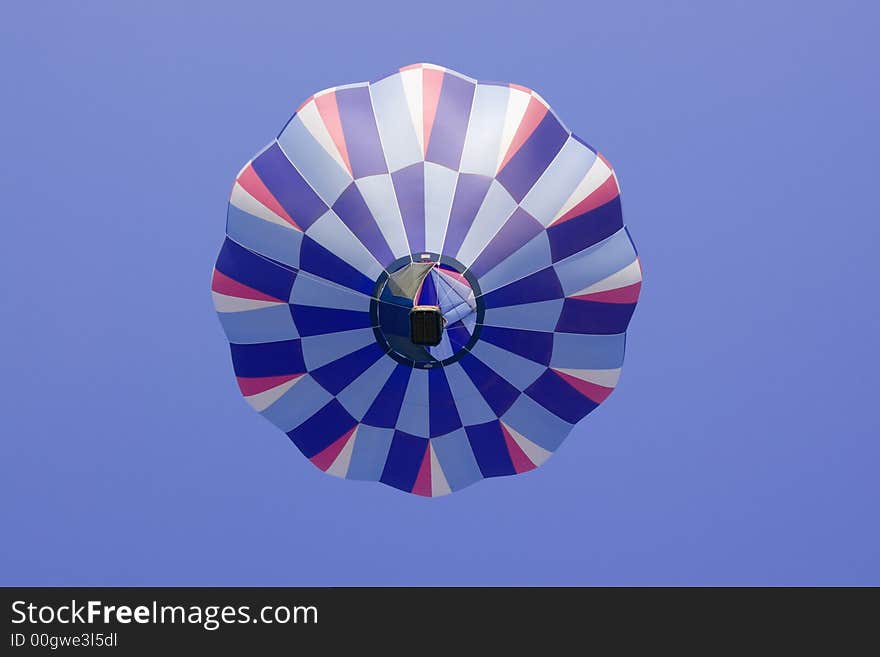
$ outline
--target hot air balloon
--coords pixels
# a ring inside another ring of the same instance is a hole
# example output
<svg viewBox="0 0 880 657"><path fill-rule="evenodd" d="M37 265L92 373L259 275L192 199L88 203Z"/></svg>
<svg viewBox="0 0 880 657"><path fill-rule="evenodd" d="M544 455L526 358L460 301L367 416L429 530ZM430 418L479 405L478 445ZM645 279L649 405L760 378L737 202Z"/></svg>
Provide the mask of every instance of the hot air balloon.
<svg viewBox="0 0 880 657"><path fill-rule="evenodd" d="M617 179L607 159L571 132L537 93L521 85L478 81L438 65L416 64L374 81L329 88L306 99L274 140L240 170L228 206L226 236L211 279L214 303L229 342L237 384L248 403L283 432L316 467L337 477L380 482L421 496L441 496L486 478L523 473L540 465L557 449L574 426L608 397L618 382L625 350L625 333L639 295L642 269L622 217Z"/></svg>

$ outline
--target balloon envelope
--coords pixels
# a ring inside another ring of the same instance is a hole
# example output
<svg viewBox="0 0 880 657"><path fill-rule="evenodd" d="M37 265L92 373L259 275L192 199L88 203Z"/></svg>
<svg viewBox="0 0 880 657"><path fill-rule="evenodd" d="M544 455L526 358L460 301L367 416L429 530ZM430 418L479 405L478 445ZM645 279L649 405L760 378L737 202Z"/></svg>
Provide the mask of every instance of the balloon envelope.
<svg viewBox="0 0 880 657"><path fill-rule="evenodd" d="M320 469L342 478L377 481L420 495L438 497L485 478L522 473L542 464L560 445L573 426L604 401L617 384L624 355L625 333L639 294L642 273L635 248L623 224L616 176L607 160L565 126L537 93L519 85L477 81L440 66L419 63L373 82L348 85L319 92L302 104L278 136L238 173L228 207L226 236L211 280L215 306L231 346L233 366L240 390L252 407L287 434L300 451Z"/></svg>

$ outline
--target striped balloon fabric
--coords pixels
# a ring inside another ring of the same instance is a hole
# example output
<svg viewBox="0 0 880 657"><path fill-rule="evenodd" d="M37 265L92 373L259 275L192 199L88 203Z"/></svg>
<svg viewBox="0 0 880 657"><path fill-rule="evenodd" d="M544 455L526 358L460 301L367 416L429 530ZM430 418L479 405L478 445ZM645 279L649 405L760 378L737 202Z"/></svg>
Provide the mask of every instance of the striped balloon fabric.
<svg viewBox="0 0 880 657"><path fill-rule="evenodd" d="M242 168L234 184L228 209L226 236L212 278L214 303L231 346L233 367L242 395L258 412L282 430L316 467L342 478L377 481L417 495L440 496L463 488L481 479L532 471L557 449L574 425L606 399L617 384L624 356L625 333L640 292L640 261L622 219L617 180L607 160L569 130L536 92L518 85L477 81L440 66L417 63L376 81L331 88L306 99L275 140Z"/></svg>

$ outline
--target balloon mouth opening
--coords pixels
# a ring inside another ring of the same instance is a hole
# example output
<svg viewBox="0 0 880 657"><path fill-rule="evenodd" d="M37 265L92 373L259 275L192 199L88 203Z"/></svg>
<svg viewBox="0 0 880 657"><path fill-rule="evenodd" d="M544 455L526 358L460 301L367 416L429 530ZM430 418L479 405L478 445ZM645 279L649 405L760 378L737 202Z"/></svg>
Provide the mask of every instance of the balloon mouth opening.
<svg viewBox="0 0 880 657"><path fill-rule="evenodd" d="M446 321L438 306L427 305L414 306L409 315L410 323L410 339L415 345L438 346L442 340L443 331Z"/></svg>
<svg viewBox="0 0 880 657"><path fill-rule="evenodd" d="M411 367L424 369L451 364L464 356L474 346L480 335L484 309L479 286L475 276L460 262L443 254L418 252L390 263L376 281L370 304L370 313L376 342L391 358Z"/></svg>

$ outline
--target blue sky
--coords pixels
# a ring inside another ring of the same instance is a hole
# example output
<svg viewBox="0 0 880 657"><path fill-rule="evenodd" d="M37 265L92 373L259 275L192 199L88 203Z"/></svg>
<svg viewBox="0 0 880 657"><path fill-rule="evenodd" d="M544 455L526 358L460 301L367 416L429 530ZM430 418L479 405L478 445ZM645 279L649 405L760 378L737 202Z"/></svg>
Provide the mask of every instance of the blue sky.
<svg viewBox="0 0 880 657"><path fill-rule="evenodd" d="M411 3L18 3L7 8L0 30L0 68L5 92L0 127L5 234L0 242L2 378L0 385L1 584L18 585L880 584L878 365L877 249L880 213L876 184L880 113L876 78L878 9L861 2L571 2L513 8L510 2ZM427 500L369 483L343 482L320 473L272 426L241 401L209 292L211 268L222 240L229 187L240 166L273 137L302 100L324 87L374 78L418 60L436 62L480 79L509 80L537 89L570 127L609 157L620 178L624 215L641 253L646 283L630 329L624 374L615 395L582 422L546 466L526 475L486 481L446 498Z"/></svg>

